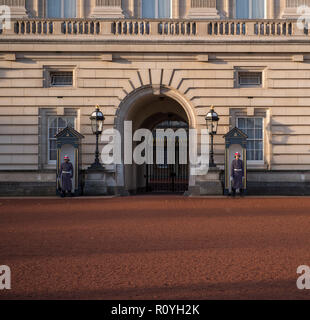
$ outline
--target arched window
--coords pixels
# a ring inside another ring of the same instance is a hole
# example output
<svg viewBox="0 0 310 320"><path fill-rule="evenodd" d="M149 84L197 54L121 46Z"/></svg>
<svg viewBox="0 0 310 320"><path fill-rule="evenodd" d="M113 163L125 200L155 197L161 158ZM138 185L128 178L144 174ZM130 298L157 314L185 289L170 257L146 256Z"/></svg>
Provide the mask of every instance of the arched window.
<svg viewBox="0 0 310 320"><path fill-rule="evenodd" d="M50 18L75 18L76 16L76 0L47 0L47 7L46 5L47 11L47 17Z"/></svg>
<svg viewBox="0 0 310 320"><path fill-rule="evenodd" d="M142 0L142 18L171 18L171 0Z"/></svg>
<svg viewBox="0 0 310 320"><path fill-rule="evenodd" d="M236 12L235 17L238 19L261 19L265 18L265 9L266 7L265 0L235 0L236 6Z"/></svg>

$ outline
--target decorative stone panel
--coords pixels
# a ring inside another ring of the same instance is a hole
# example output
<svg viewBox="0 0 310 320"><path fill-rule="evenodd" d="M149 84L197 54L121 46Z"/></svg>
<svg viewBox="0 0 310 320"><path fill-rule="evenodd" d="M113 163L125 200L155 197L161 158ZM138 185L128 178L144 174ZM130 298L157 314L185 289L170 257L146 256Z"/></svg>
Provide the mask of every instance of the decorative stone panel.
<svg viewBox="0 0 310 320"><path fill-rule="evenodd" d="M96 0L96 5L93 10L91 16L91 17L106 18L124 18L124 16L122 8L122 1L120 0Z"/></svg>

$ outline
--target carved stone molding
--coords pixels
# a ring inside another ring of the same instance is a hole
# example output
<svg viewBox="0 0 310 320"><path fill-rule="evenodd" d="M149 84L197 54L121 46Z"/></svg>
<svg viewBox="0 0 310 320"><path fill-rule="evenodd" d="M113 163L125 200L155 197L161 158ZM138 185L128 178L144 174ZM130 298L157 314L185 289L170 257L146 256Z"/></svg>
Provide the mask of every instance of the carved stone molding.
<svg viewBox="0 0 310 320"><path fill-rule="evenodd" d="M14 18L22 18L27 17L27 15L25 5L25 0L0 0L0 5L6 5L10 7L11 13L11 17Z"/></svg>
<svg viewBox="0 0 310 320"><path fill-rule="evenodd" d="M124 14L122 8L122 1L120 0L96 0L96 5L93 10L90 17L107 18L124 18Z"/></svg>
<svg viewBox="0 0 310 320"><path fill-rule="evenodd" d="M121 0L96 0L96 6L104 6L117 7L121 7L122 3L121 4Z"/></svg>
<svg viewBox="0 0 310 320"><path fill-rule="evenodd" d="M216 8L216 0L191 0L191 7L188 13L187 18L195 19L204 18L211 18L216 19L220 18L220 16L217 9Z"/></svg>
<svg viewBox="0 0 310 320"><path fill-rule="evenodd" d="M191 8L216 8L216 0L191 0Z"/></svg>

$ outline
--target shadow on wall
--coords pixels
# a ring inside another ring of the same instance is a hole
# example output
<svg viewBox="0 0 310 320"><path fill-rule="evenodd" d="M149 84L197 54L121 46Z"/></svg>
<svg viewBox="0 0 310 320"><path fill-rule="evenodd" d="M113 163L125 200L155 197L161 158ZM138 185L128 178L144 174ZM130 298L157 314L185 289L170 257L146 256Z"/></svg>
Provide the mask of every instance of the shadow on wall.
<svg viewBox="0 0 310 320"><path fill-rule="evenodd" d="M271 132L272 136L277 136L278 138L276 144L287 144L289 136L290 135L294 132L294 131L290 129L288 125L284 124L281 123L274 120L272 120L271 123L268 124L267 128L271 128ZM272 141L273 143L275 142L273 141Z"/></svg>
<svg viewBox="0 0 310 320"><path fill-rule="evenodd" d="M14 70L19 70L10 66L6 67L0 68L0 82L1 84L2 80L8 80L10 79L15 80L13 79L27 78L24 76L19 76L9 77L9 71ZM37 64L37 62L32 59L22 59L22 63L25 64ZM4 62L10 62L8 63L15 62L16 62L17 58L16 56L16 60L6 59L4 59ZM26 85L26 79L25 81L25 87ZM10 85L9 87L15 87ZM22 70L21 71L22 73Z"/></svg>
<svg viewBox="0 0 310 320"><path fill-rule="evenodd" d="M0 83L2 80L6 80L7 79L6 74L7 74L7 70L9 70L9 68L0 68Z"/></svg>
<svg viewBox="0 0 310 320"><path fill-rule="evenodd" d="M267 126L269 132L268 132L271 136L272 137L271 141L272 145L287 145L288 141L290 135L294 133L294 131L293 130L289 128L289 126L273 120L270 120L271 123ZM274 163L274 152L272 152L271 155L271 163Z"/></svg>

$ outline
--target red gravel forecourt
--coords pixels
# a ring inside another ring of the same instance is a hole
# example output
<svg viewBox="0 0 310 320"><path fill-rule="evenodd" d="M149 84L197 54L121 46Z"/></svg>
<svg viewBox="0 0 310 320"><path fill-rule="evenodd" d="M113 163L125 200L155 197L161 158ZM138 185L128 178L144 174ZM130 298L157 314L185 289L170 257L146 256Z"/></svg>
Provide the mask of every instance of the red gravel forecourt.
<svg viewBox="0 0 310 320"><path fill-rule="evenodd" d="M12 290L0 290L0 299L208 299L310 299L310 290L299 290L296 285L298 265L310 265L310 197L223 198L189 198L178 196L137 196L122 198L9 199L0 198L0 265L7 265L11 268Z"/></svg>

